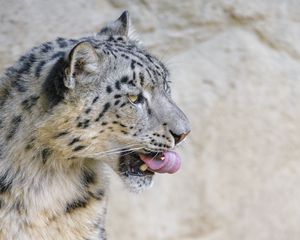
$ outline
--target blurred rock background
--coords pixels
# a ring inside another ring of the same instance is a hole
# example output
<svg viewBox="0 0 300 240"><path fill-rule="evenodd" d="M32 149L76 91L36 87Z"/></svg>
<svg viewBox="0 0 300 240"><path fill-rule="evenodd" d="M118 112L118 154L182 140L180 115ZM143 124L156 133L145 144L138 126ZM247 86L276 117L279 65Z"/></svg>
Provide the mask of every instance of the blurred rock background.
<svg viewBox="0 0 300 240"><path fill-rule="evenodd" d="M179 149L184 159L183 168L178 174L157 176L154 187L141 195L134 195L124 190L119 180L113 176L108 213L107 227L110 240L254 240L300 240L300 81L300 0L254 0L250 1L236 0L122 0L74 0L70 1L12 0L0 0L0 71L10 65L23 53L34 45L58 37L76 37L98 31L107 21L115 19L125 9L129 10L136 30L144 44L167 63L172 73L174 98L190 118L192 125L192 132L187 142Z"/></svg>

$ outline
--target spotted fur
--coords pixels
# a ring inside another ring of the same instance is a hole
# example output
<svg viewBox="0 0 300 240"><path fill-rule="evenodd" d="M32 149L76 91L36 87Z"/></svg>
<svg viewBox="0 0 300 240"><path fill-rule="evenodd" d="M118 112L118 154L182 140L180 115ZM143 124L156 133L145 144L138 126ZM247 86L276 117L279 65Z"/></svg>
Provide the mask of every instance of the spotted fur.
<svg viewBox="0 0 300 240"><path fill-rule="evenodd" d="M129 163L138 168L138 162L133 162L132 151L162 151L174 148L176 135L189 131L188 120L171 99L169 88L169 73L163 63L151 55L137 42L128 36L129 26L128 12L124 12L119 19L109 24L96 35L75 39L58 38L34 48L18 60L0 79L0 240L31 240L106 239L104 223L106 211L106 197L107 184L106 165L114 170L131 190L140 191L150 186L152 182L152 175L135 176L128 172ZM128 96L136 94L137 100L133 103Z"/></svg>

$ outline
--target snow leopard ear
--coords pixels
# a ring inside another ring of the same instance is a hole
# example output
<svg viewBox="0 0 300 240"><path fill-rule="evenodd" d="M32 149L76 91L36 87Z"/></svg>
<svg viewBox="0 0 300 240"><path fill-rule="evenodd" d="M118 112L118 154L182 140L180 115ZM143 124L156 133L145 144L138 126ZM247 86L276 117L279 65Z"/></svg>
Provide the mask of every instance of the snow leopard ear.
<svg viewBox="0 0 300 240"><path fill-rule="evenodd" d="M99 72L101 59L100 58L96 52L93 46L88 42L84 41L79 43L73 47L73 48L68 55L68 60L69 66L66 68L65 73L64 84L67 88L72 89L74 89L76 84L76 77L84 73L87 74L91 74Z"/></svg>
<svg viewBox="0 0 300 240"><path fill-rule="evenodd" d="M128 37L129 28L130 22L129 15L128 11L124 11L118 19L113 22L110 23L105 27L97 34L101 35L119 35Z"/></svg>

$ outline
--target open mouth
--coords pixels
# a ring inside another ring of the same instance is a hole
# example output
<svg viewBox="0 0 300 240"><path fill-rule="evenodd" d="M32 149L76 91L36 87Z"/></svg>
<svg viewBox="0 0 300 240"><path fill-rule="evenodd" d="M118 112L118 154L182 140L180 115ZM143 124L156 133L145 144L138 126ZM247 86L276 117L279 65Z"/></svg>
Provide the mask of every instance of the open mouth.
<svg viewBox="0 0 300 240"><path fill-rule="evenodd" d="M130 153L130 152L122 154L120 160L120 172L127 176L131 175L138 176L143 176L152 175L155 173L168 173L172 174L178 171L181 165L181 158L176 152L172 151L156 152L152 152L146 151L146 153L140 153L136 152Z"/></svg>

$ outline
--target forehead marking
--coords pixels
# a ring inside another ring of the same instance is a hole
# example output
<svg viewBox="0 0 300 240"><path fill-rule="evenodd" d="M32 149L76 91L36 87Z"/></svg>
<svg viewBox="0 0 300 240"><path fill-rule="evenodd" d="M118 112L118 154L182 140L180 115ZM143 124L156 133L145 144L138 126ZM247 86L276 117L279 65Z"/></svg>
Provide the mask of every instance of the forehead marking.
<svg viewBox="0 0 300 240"><path fill-rule="evenodd" d="M158 60L154 57L147 53L142 51L135 46L130 43L123 43L112 41L114 42L107 42L102 45L112 52L120 52L120 56L130 61L130 69L135 70L137 65L142 68L147 66L146 70L153 85L157 85L161 77L165 78L167 74L167 70L163 64ZM136 78L136 74L133 70L133 80L129 81L128 83L133 85L133 82ZM139 75L141 86L143 86L145 82L145 79ZM115 84L116 89L120 90L118 80Z"/></svg>
<svg viewBox="0 0 300 240"><path fill-rule="evenodd" d="M104 105L103 109L99 115L95 120L96 122L100 120L100 118L102 118L107 110L109 109L110 105L110 103L108 102Z"/></svg>

